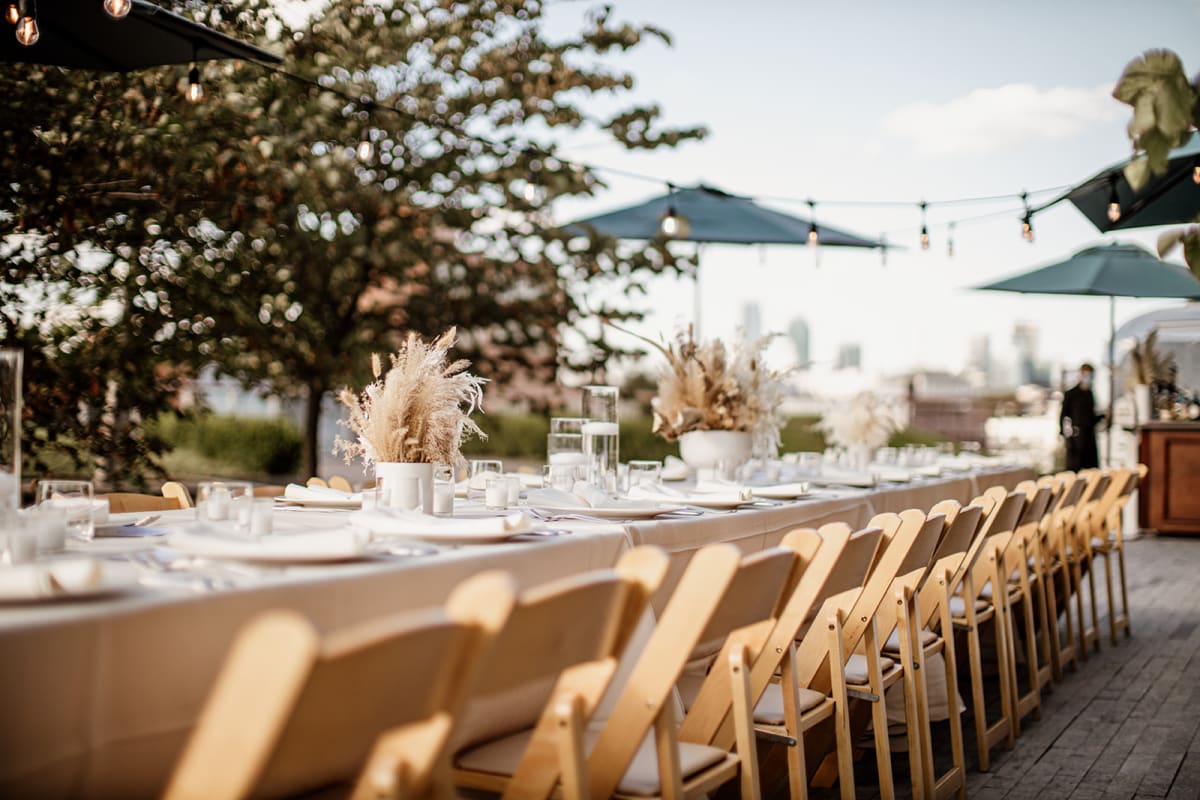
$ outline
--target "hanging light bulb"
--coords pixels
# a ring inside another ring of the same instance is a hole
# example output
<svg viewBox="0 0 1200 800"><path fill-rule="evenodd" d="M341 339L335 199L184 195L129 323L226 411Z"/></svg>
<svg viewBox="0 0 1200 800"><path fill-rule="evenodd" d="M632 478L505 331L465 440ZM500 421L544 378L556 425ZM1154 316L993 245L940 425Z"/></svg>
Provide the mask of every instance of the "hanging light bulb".
<svg viewBox="0 0 1200 800"><path fill-rule="evenodd" d="M536 183L527 178L522 189L522 196L527 203L534 203L538 198L538 187Z"/></svg>
<svg viewBox="0 0 1200 800"><path fill-rule="evenodd" d="M204 92L203 87L200 82L200 75L198 67L193 65L189 73L188 80L187 97L191 102L196 103L200 102L204 96Z"/></svg>
<svg viewBox="0 0 1200 800"><path fill-rule="evenodd" d="M669 203L665 213L662 217L660 223L660 232L668 238L680 239L688 236L690 232L690 223L684 215L678 213L673 203ZM673 195L677 188L672 184L668 184L669 194Z"/></svg>
<svg viewBox="0 0 1200 800"><path fill-rule="evenodd" d="M926 217L927 203L922 200L919 205L921 212L921 219L920 242L922 250L928 250L930 247L930 238L927 225Z"/></svg>
<svg viewBox="0 0 1200 800"><path fill-rule="evenodd" d="M23 0L20 5L19 14L20 18L16 27L16 39L21 45L30 46L36 44L40 37L40 33L36 18L36 0Z"/></svg>
<svg viewBox="0 0 1200 800"><path fill-rule="evenodd" d="M809 206L810 220L809 228L807 238L807 242L810 247L816 247L819 243L819 234L815 219L815 201L809 199L806 204Z"/></svg>
<svg viewBox="0 0 1200 800"><path fill-rule="evenodd" d="M953 258L955 246L954 243L954 239L955 223L951 221L948 226L947 253L947 257Z"/></svg>
<svg viewBox="0 0 1200 800"><path fill-rule="evenodd" d="M125 18L131 9L132 5L131 0L104 0L103 7L110 17L119 20Z"/></svg>
<svg viewBox="0 0 1200 800"><path fill-rule="evenodd" d="M1194 183L1200 185L1200 163L1198 163L1194 166L1192 179Z"/></svg>
<svg viewBox="0 0 1200 800"><path fill-rule="evenodd" d="M15 3L8 3L5 12L5 19L9 24L16 25L21 18L19 6Z"/></svg>
<svg viewBox="0 0 1200 800"><path fill-rule="evenodd" d="M1034 240L1034 234L1032 222L1032 215L1028 213L1023 217L1022 228L1022 237L1028 242L1032 243Z"/></svg>
<svg viewBox="0 0 1200 800"><path fill-rule="evenodd" d="M1110 189L1109 202L1107 214L1109 221L1115 223L1120 220L1122 212L1117 191L1116 182L1115 180L1110 183Z"/></svg>
<svg viewBox="0 0 1200 800"><path fill-rule="evenodd" d="M364 163L370 162L374 154L374 147L370 137L370 129L365 126L362 132L360 141L357 147L356 153L358 160Z"/></svg>

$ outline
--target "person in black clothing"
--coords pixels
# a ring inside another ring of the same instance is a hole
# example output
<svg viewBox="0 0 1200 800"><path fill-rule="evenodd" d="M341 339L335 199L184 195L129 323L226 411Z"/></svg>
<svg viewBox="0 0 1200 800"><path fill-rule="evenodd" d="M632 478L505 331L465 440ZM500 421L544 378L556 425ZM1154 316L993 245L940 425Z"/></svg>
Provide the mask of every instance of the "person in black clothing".
<svg viewBox="0 0 1200 800"><path fill-rule="evenodd" d="M1096 413L1092 384L1094 369L1088 362L1080 366L1078 383L1064 393L1060 417L1060 431L1065 439L1066 449L1066 470L1076 471L1099 466L1098 450L1096 440L1096 426L1105 419L1105 415Z"/></svg>

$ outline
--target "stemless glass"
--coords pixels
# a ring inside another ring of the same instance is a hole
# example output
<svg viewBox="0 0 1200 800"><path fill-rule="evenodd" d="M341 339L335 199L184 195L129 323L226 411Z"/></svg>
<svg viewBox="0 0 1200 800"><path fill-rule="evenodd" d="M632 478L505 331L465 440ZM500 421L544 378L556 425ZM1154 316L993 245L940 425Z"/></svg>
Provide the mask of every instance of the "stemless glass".
<svg viewBox="0 0 1200 800"><path fill-rule="evenodd" d="M198 519L211 521L238 520L239 512L244 510L247 526L249 522L250 505L246 498L253 498L253 488L251 482L241 481L203 481L198 484L196 509Z"/></svg>
<svg viewBox="0 0 1200 800"><path fill-rule="evenodd" d="M554 417L550 418L550 430L547 437L548 464L571 464L580 465L588 463L583 451L583 425L588 421L583 418Z"/></svg>
<svg viewBox="0 0 1200 800"><path fill-rule="evenodd" d="M652 485L661 483L662 463L654 460L630 460L628 464L628 476L627 489L642 485Z"/></svg>
<svg viewBox="0 0 1200 800"><path fill-rule="evenodd" d="M450 464L434 464L434 515L448 516L453 514L455 492L456 490L454 469Z"/></svg>
<svg viewBox="0 0 1200 800"><path fill-rule="evenodd" d="M91 481L75 480L48 480L39 482L39 498L38 505L62 511L65 515L68 535L74 538L87 541L94 537L94 489Z"/></svg>
<svg viewBox="0 0 1200 800"><path fill-rule="evenodd" d="M483 499L488 479L498 477L503 474L503 465L500 460L490 459L472 459L468 465L468 498L475 500Z"/></svg>

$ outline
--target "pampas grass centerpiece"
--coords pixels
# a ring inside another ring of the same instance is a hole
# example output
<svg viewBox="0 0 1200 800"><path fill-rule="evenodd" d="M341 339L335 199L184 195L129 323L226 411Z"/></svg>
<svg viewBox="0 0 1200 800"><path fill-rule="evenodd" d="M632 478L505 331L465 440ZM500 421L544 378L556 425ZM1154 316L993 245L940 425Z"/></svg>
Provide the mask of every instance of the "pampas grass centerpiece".
<svg viewBox="0 0 1200 800"><path fill-rule="evenodd" d="M431 343L426 343L415 333L408 334L398 352L390 356L390 368L384 373L382 359L378 354L372 355L372 371L376 381L367 385L360 396L347 388L338 393L338 400L350 410L350 418L342 423L357 437L353 442L338 437L333 451L342 453L347 465L360 456L367 465L381 462L462 464L461 445L466 436L487 437L469 416L481 407L484 379L466 372L471 363L464 359L450 362L449 352L456 342L456 328L451 328Z"/></svg>

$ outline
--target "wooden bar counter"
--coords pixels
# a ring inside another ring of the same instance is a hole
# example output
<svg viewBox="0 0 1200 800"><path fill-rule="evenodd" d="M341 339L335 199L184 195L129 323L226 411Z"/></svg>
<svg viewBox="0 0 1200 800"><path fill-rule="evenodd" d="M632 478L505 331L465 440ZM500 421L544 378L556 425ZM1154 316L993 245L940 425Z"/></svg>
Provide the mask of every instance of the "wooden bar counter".
<svg viewBox="0 0 1200 800"><path fill-rule="evenodd" d="M1139 506L1139 526L1144 529L1153 529L1164 533L1200 535L1200 422L1152 422L1140 426L1139 460L1149 467L1149 473L1140 489Z"/></svg>

